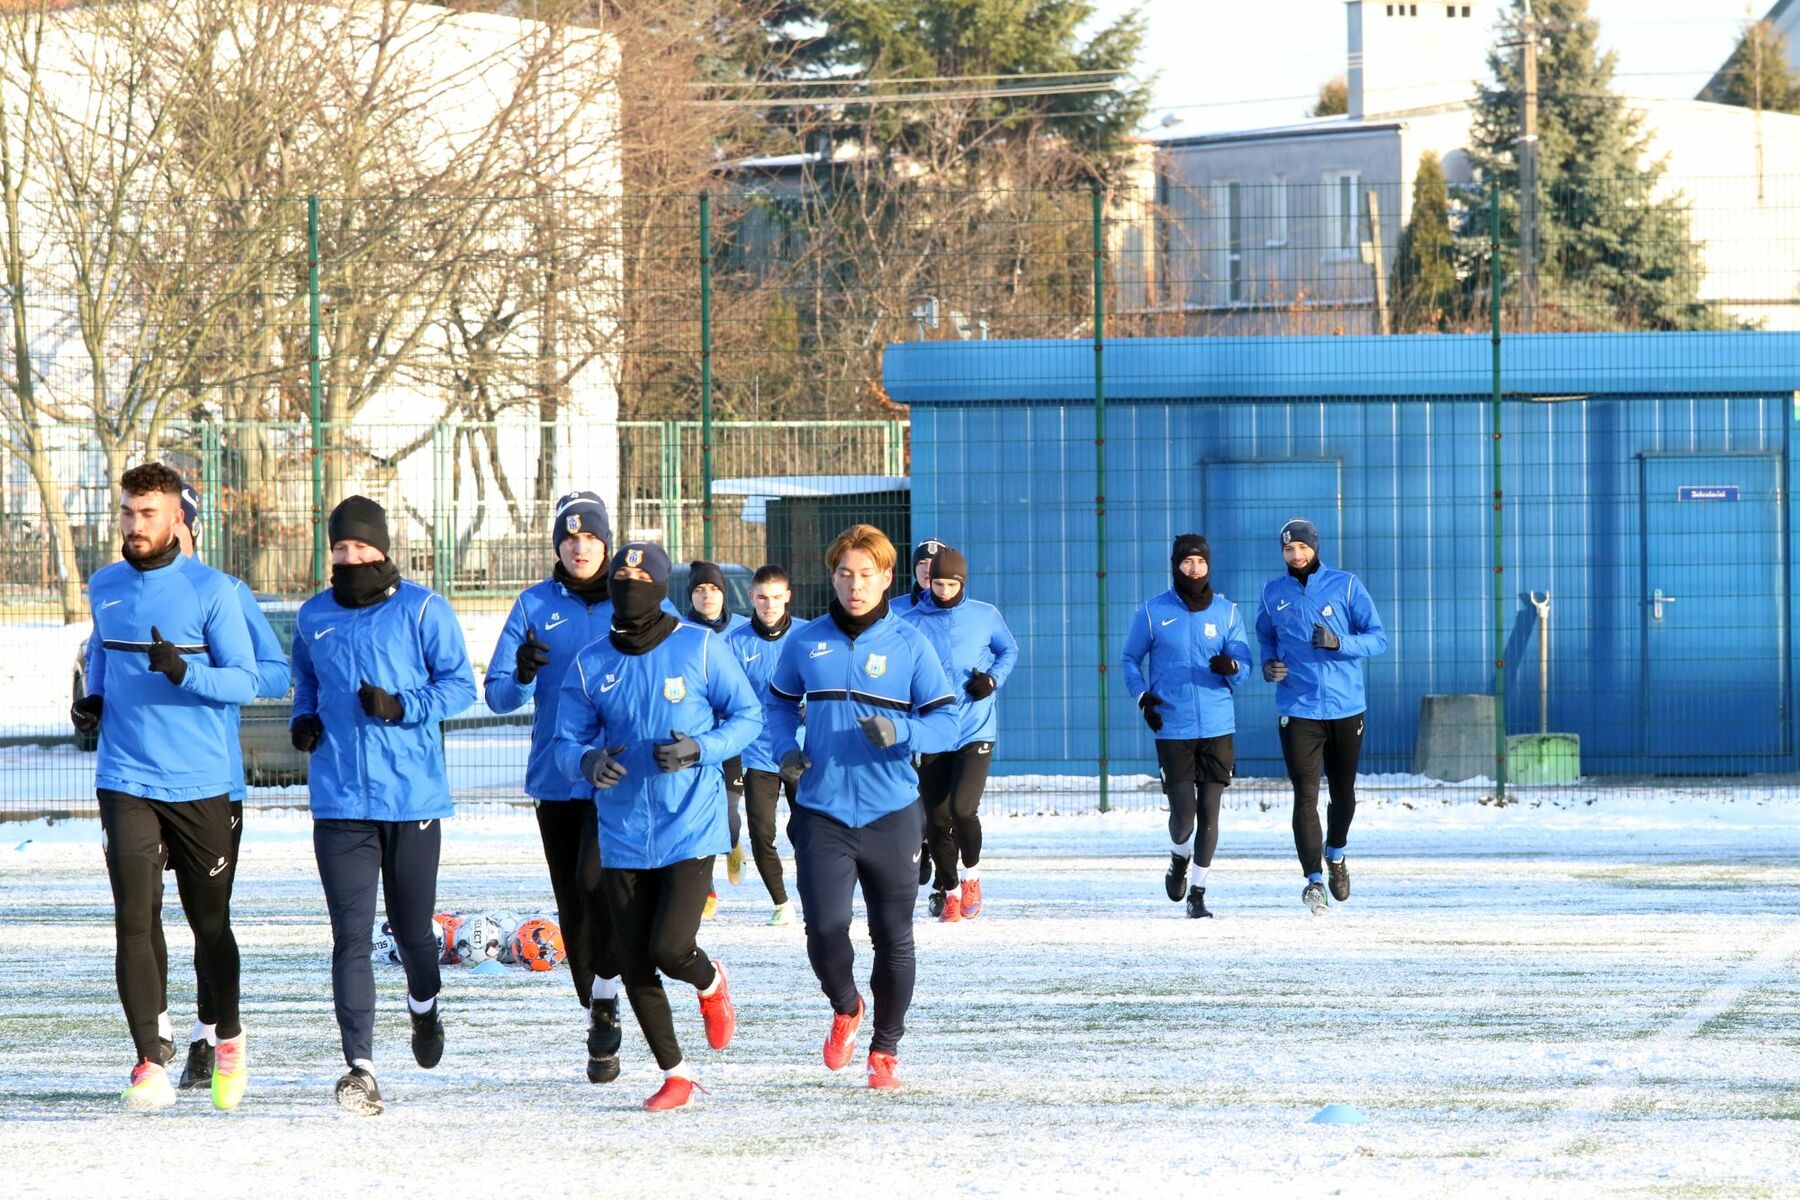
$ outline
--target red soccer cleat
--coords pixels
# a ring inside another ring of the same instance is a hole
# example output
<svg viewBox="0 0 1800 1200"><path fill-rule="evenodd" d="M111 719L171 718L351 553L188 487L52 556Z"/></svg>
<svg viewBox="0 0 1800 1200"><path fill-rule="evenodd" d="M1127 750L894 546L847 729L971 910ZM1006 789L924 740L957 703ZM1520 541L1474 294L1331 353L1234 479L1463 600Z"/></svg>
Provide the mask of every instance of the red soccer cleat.
<svg viewBox="0 0 1800 1200"><path fill-rule="evenodd" d="M709 996L703 994L699 996L699 1005L703 1019L708 1043L714 1050L722 1050L728 1047L732 1039L736 1026L735 1010L730 996L728 979L722 963L715 960L714 965L718 977L716 990Z"/></svg>
<svg viewBox="0 0 1800 1200"><path fill-rule="evenodd" d="M693 1080L677 1076L668 1076L656 1093L643 1102L642 1107L649 1111L667 1111L690 1106L695 1090L706 1091Z"/></svg>
<svg viewBox="0 0 1800 1200"><path fill-rule="evenodd" d="M899 1089L902 1085L896 1074L897 1060L895 1055L873 1052L868 1056L867 1069L869 1087L873 1089Z"/></svg>
<svg viewBox="0 0 1800 1200"><path fill-rule="evenodd" d="M950 923L962 921L961 902L957 891L948 892L940 918L940 923Z"/></svg>
<svg viewBox="0 0 1800 1200"><path fill-rule="evenodd" d="M828 1069L835 1071L845 1069L853 1056L856 1038L865 1013L865 1005L859 994L856 1011L852 1016L834 1013L831 1029L823 1049L824 1062Z"/></svg>
<svg viewBox="0 0 1800 1200"><path fill-rule="evenodd" d="M978 916L982 909L982 897L980 879L967 879L961 883L960 915L965 919L972 919Z"/></svg>

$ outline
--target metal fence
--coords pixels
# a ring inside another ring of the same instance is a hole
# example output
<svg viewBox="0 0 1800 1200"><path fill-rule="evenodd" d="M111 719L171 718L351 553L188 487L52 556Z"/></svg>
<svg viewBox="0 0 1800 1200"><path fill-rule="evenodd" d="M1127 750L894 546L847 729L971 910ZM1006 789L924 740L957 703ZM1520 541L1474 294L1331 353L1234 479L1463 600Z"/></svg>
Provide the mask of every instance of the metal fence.
<svg viewBox="0 0 1800 1200"><path fill-rule="evenodd" d="M1784 795L1795 761L1791 434L1800 415L1799 180L1775 177L1549 191L1528 219L1501 189L1336 177L1318 184L1213 182L1103 191L940 191L896 181L772 173L709 196L355 204L324 198L268 204L256 239L202 241L186 259L158 260L155 221L126 216L125 285L104 310L60 263L61 227L46 213L22 293L0 299L25 348L0 374L9 437L0 456L0 645L0 743L6 812L71 809L91 794L91 760L65 724L87 573L115 556L114 477L146 456L173 462L201 487L204 556L274 598L301 599L323 580L322 512L349 491L377 496L396 518L395 560L453 601L481 671L510 598L549 570L549 506L568 487L606 494L618 535L660 538L676 558L789 567L802 614L823 609L822 547L845 523L873 519L901 543L936 536L971 555L971 594L998 604L1022 642L1020 668L1001 691L995 808L1159 805L1150 737L1121 681L1121 644L1140 601L1168 586L1169 539L1190 529L1212 538L1217 585L1253 627L1262 584L1283 570L1274 533L1290 515L1319 522L1326 560L1364 578L1388 627L1390 651L1369 661L1365 784L1396 795L1553 799L1597 788L1666 788L1701 778ZM525 747L521 725L477 710L448 730L447 755L461 796L517 798ZM1274 690L1257 675L1237 690L1239 798L1281 792ZM270 803L304 798L292 785L253 790Z"/></svg>

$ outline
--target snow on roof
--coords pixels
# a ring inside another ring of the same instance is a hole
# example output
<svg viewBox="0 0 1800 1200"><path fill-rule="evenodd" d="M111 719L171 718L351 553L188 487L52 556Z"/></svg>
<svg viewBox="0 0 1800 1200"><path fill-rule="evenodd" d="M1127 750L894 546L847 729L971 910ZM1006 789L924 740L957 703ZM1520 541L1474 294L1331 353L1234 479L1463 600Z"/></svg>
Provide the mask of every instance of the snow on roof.
<svg viewBox="0 0 1800 1200"><path fill-rule="evenodd" d="M816 497L873 493L896 493L910 491L910 477L886 475L814 475L728 478L715 480L712 485L713 495L740 495L746 497L741 519L748 524L765 524L767 517L767 503L770 499Z"/></svg>

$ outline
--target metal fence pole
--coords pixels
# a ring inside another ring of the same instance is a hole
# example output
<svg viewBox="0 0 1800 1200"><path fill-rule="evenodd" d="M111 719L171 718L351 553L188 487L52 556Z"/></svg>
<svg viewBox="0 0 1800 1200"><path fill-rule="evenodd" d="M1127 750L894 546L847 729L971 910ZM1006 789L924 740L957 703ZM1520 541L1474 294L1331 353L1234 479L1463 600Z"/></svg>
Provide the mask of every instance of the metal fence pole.
<svg viewBox="0 0 1800 1200"><path fill-rule="evenodd" d="M1107 561L1105 424L1106 414L1104 377L1105 319L1104 293L1105 273L1103 213L1103 196L1098 183L1091 188L1091 226L1093 269L1093 308L1095 481L1097 638L1097 719L1099 786L1098 809L1103 813L1109 810L1109 741L1107 664L1109 655L1107 623Z"/></svg>
<svg viewBox="0 0 1800 1200"><path fill-rule="evenodd" d="M312 549L312 587L317 592L325 587L327 551L324 500L324 477L321 442L322 412L320 264L319 259L319 212L317 195L307 197L307 234L309 322L309 397L311 433Z"/></svg>
<svg viewBox="0 0 1800 1200"><path fill-rule="evenodd" d="M701 340L701 399L703 496L702 501L703 536L703 557L709 561L714 561L713 471L712 463L713 431L712 325L712 259L710 194L702 190L699 197Z"/></svg>
<svg viewBox="0 0 1800 1200"><path fill-rule="evenodd" d="M433 589L448 600L452 584L455 535L452 525L452 509L448 500L453 455L456 449L456 439L452 428L446 421L433 425L432 438L433 455L432 538L432 565Z"/></svg>
<svg viewBox="0 0 1800 1200"><path fill-rule="evenodd" d="M1497 185L1490 188L1490 310L1492 357L1492 394L1490 404L1490 427L1492 446L1492 508L1491 549L1493 566L1495 742L1496 798L1504 802L1507 782L1507 731L1505 646L1504 507L1502 464L1502 382L1500 193Z"/></svg>

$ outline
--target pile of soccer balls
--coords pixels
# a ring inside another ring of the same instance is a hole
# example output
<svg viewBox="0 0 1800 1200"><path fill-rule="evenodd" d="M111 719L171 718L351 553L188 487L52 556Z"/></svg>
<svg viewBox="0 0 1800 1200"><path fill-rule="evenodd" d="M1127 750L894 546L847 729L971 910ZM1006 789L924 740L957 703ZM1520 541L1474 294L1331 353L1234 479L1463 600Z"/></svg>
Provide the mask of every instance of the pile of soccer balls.
<svg viewBox="0 0 1800 1200"><path fill-rule="evenodd" d="M560 928L553 916L542 913L478 912L468 914L440 913L433 918L440 964L474 966L490 960L539 972L553 971L566 960ZM374 929L372 959L378 965L400 965L399 945L387 920L379 920Z"/></svg>

